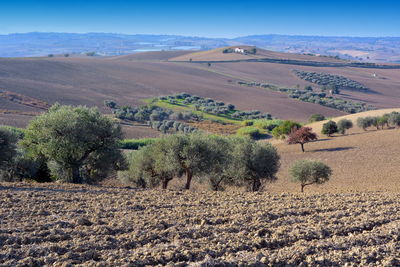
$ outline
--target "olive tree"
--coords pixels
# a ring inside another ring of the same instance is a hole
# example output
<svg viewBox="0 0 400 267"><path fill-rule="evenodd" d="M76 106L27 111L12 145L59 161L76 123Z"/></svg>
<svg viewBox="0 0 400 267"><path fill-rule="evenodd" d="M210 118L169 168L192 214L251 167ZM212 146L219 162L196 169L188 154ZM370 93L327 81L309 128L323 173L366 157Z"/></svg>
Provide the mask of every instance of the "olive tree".
<svg viewBox="0 0 400 267"><path fill-rule="evenodd" d="M301 188L301 192L304 192L304 187L309 185L316 184L322 184L328 181L332 173L331 168L322 162L318 161L304 160L299 160L291 167L289 171L292 178L294 182L300 182Z"/></svg>
<svg viewBox="0 0 400 267"><path fill-rule="evenodd" d="M123 157L119 148L119 143L122 138L122 132L120 126L114 124L113 120L108 117L103 115L95 108L89 108L82 106L63 106L56 104L51 107L46 113L37 117L29 123L22 146L33 156L46 158L50 169L53 175L59 180L63 180L75 183L92 182L106 177L111 169L118 169L123 167L124 163Z"/></svg>
<svg viewBox="0 0 400 267"><path fill-rule="evenodd" d="M389 114L389 116L388 120L389 124L394 125L392 126L400 127L400 113L398 112L393 112Z"/></svg>
<svg viewBox="0 0 400 267"><path fill-rule="evenodd" d="M209 151L210 151L209 157L210 165L208 171L205 175L207 179L212 190L216 191L220 191L224 190L225 185L230 185L234 184L235 180L236 171L234 167L234 160L232 154L233 149L236 142L236 138L232 138L216 136L211 136L211 134L208 138Z"/></svg>
<svg viewBox="0 0 400 267"><path fill-rule="evenodd" d="M363 129L364 131L368 130L366 129L371 126L371 121L368 119L364 117L359 117L356 122L358 127Z"/></svg>
<svg viewBox="0 0 400 267"><path fill-rule="evenodd" d="M209 139L208 135L197 133L192 134L182 134L172 135L161 139L160 142L163 145L166 152L165 163L186 175L186 180L185 189L190 189L191 183L194 176L198 177L207 173L210 169L212 165L211 159L212 151L209 145Z"/></svg>
<svg viewBox="0 0 400 267"><path fill-rule="evenodd" d="M14 159L17 154L17 145L18 137L16 134L5 128L0 128L0 170L2 173L1 177L4 178L3 172L13 164Z"/></svg>
<svg viewBox="0 0 400 267"><path fill-rule="evenodd" d="M156 142L150 145L143 147L136 151L131 152L127 157L128 165L128 169L118 173L118 178L124 182L130 182L142 188L153 188L161 184L163 189L167 189L169 182L180 173L172 166L167 164L166 160L167 152L161 142Z"/></svg>
<svg viewBox="0 0 400 267"><path fill-rule="evenodd" d="M268 143L259 143L248 138L237 138L231 154L233 161L230 165L231 173L234 173L234 180L236 185L246 185L250 191L258 191L261 189L263 181L273 181L277 179L275 175L279 169L280 165L280 157L275 147Z"/></svg>
<svg viewBox="0 0 400 267"><path fill-rule="evenodd" d="M338 132L338 128L336 122L335 122L331 120L326 123L323 124L321 133L324 134L328 136L330 136L334 133Z"/></svg>
<svg viewBox="0 0 400 267"><path fill-rule="evenodd" d="M353 127L353 124L351 120L346 119L343 119L339 120L337 124L338 130L339 133L343 135L344 133L345 135L346 130L347 130Z"/></svg>

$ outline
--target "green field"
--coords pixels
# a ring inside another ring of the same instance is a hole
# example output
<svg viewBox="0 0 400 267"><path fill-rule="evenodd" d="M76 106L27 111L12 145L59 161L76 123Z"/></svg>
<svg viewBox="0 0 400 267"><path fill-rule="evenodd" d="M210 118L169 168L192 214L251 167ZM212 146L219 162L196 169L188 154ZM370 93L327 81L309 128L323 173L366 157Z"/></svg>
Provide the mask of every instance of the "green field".
<svg viewBox="0 0 400 267"><path fill-rule="evenodd" d="M227 114L217 115L208 113L201 111L195 109L194 105L189 105L183 104L183 100L177 99L177 103L175 104L169 103L169 101L167 100L160 100L156 98L152 98L150 99L145 99L144 102L146 103L155 105L160 107L177 111L189 111L193 112L193 113L201 116L205 119L206 119L223 123L240 124L243 120L230 117L230 114L232 114L238 110L235 110L232 111Z"/></svg>

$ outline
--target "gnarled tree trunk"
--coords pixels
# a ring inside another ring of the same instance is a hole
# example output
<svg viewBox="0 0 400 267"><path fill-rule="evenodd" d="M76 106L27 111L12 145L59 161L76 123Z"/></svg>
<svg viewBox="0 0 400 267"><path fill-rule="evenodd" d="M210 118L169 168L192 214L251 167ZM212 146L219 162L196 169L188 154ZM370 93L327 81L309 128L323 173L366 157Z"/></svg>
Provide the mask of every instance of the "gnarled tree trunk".
<svg viewBox="0 0 400 267"><path fill-rule="evenodd" d="M81 183L83 182L82 178L80 174L80 171L79 166L73 166L72 169L72 183L82 184Z"/></svg>
<svg viewBox="0 0 400 267"><path fill-rule="evenodd" d="M186 182L185 189L187 190L191 189L190 188L191 181L193 177L193 173L191 169L186 169Z"/></svg>

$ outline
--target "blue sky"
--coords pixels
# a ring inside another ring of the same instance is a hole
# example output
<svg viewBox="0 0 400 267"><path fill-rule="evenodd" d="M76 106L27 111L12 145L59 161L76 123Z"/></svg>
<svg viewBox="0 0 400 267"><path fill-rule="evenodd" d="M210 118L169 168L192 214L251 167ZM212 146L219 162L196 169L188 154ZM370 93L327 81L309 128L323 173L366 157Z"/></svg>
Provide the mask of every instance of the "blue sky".
<svg viewBox="0 0 400 267"><path fill-rule="evenodd" d="M257 34L323 35L328 36L400 36L400 1L394 0L368 1L341 0L333 1L282 0L270 1L179 1L175 0L167 1L125 1L115 0L111 1L71 0L34 1L0 0L0 34L31 32L74 32L78 33L93 32L105 32L135 34L170 34L212 37L233 37Z"/></svg>

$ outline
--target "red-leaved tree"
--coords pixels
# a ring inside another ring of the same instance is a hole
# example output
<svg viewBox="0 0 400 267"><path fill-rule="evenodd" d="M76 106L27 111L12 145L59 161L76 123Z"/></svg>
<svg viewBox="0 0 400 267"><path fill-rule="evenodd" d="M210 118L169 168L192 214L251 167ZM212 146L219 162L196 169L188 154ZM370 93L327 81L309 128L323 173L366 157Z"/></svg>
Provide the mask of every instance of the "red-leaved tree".
<svg viewBox="0 0 400 267"><path fill-rule="evenodd" d="M288 136L287 141L288 144L300 144L301 146L302 151L304 152L304 144L314 140L317 140L317 134L313 132L312 133L312 128L308 127L302 127L298 129L294 128L293 128L291 132Z"/></svg>

